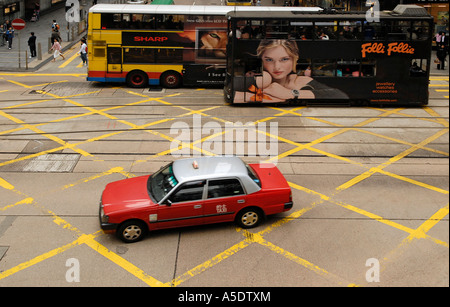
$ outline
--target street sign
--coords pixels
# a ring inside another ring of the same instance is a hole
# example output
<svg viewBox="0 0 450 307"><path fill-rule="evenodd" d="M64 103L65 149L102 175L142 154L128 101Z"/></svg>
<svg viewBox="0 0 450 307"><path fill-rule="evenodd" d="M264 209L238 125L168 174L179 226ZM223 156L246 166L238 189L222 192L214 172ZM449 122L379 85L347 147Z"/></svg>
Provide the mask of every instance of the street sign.
<svg viewBox="0 0 450 307"><path fill-rule="evenodd" d="M14 29L16 30L20 30L24 29L26 24L24 20L19 18L15 19L14 19L11 24Z"/></svg>

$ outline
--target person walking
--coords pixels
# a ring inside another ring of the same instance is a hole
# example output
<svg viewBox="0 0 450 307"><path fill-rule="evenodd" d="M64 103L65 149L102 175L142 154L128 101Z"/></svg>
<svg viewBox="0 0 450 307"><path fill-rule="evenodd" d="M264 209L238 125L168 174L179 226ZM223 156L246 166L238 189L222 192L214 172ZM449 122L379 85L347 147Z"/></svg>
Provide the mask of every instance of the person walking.
<svg viewBox="0 0 450 307"><path fill-rule="evenodd" d="M56 20L53 20L51 27L52 27L52 31L57 32L59 32L60 27L58 23L57 24Z"/></svg>
<svg viewBox="0 0 450 307"><path fill-rule="evenodd" d="M54 39L57 39L60 44L62 41L59 30L60 29L59 24L55 21L57 20L53 20L53 22L51 28L52 28L51 33L51 40L53 43Z"/></svg>
<svg viewBox="0 0 450 307"><path fill-rule="evenodd" d="M61 56L65 61L65 58L63 54L61 53L61 49L62 49L60 44L57 39L53 39L53 42L52 46L49 51L54 50L53 57L54 57L52 61L52 62L56 62L55 61L58 56Z"/></svg>
<svg viewBox="0 0 450 307"><path fill-rule="evenodd" d="M8 43L8 49L12 49L12 43L14 36L14 29L11 27L10 26L6 32L6 39Z"/></svg>
<svg viewBox="0 0 450 307"><path fill-rule="evenodd" d="M35 2L35 8L34 10L36 14L36 21L38 21L40 17L40 4L39 2Z"/></svg>
<svg viewBox="0 0 450 307"><path fill-rule="evenodd" d="M28 45L30 49L30 54L29 58L36 57L36 35L35 37L34 32L31 32L28 41Z"/></svg>
<svg viewBox="0 0 450 307"><path fill-rule="evenodd" d="M85 38L81 39L81 47L78 53L80 56L83 62L83 65L86 66L87 66L87 46Z"/></svg>
<svg viewBox="0 0 450 307"><path fill-rule="evenodd" d="M1 42L0 46L4 46L5 45L6 37L6 28L5 30L3 25L4 24L0 25L0 32L1 38Z"/></svg>
<svg viewBox="0 0 450 307"><path fill-rule="evenodd" d="M438 50L436 52L437 57L439 61L439 62L437 65L437 69L440 70L444 70L445 68L445 64L447 53L447 48L445 44L442 43L438 46Z"/></svg>

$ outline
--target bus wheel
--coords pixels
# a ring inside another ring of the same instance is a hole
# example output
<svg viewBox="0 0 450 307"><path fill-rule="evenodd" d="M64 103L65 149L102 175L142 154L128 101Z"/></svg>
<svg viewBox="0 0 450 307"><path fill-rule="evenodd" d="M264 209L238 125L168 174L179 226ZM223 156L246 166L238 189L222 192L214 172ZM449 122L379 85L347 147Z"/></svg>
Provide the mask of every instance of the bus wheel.
<svg viewBox="0 0 450 307"><path fill-rule="evenodd" d="M162 74L161 77L160 82L161 80L161 85L166 88L176 88L180 86L181 84L182 78L180 74L178 72L174 71L167 71Z"/></svg>
<svg viewBox="0 0 450 307"><path fill-rule="evenodd" d="M142 71L136 70L129 73L128 73L126 81L128 86L134 88L139 88L144 87L148 85L148 78L147 74Z"/></svg>

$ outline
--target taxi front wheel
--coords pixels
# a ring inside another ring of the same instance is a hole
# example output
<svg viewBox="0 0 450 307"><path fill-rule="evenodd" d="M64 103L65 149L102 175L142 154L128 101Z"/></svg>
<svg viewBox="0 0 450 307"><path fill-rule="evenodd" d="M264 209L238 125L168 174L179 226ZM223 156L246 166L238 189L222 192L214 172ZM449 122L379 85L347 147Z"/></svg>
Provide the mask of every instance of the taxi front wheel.
<svg viewBox="0 0 450 307"><path fill-rule="evenodd" d="M263 218L263 214L261 210L257 208L246 208L241 211L241 213L240 211L236 217L236 222L240 227L245 229L252 228L258 226Z"/></svg>
<svg viewBox="0 0 450 307"><path fill-rule="evenodd" d="M139 221L131 220L132 221L127 221L122 224L121 224L116 233L119 239L126 243L131 243L139 241L144 237L147 232L147 230L146 226L143 222Z"/></svg>

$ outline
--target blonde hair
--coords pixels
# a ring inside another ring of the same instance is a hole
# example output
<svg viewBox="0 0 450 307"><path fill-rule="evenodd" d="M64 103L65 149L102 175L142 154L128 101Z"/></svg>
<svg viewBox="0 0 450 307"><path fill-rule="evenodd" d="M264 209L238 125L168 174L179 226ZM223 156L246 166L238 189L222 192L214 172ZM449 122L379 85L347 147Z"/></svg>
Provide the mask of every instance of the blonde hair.
<svg viewBox="0 0 450 307"><path fill-rule="evenodd" d="M271 40L267 40L263 39L260 43L256 51L257 51L257 56L261 58L263 53L267 50L276 47L280 46L284 47L289 56L293 57L293 66L292 71L296 73L296 65L299 58L299 50L297 44L294 40L276 39Z"/></svg>

